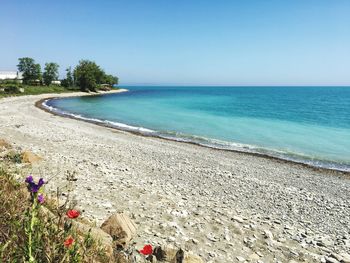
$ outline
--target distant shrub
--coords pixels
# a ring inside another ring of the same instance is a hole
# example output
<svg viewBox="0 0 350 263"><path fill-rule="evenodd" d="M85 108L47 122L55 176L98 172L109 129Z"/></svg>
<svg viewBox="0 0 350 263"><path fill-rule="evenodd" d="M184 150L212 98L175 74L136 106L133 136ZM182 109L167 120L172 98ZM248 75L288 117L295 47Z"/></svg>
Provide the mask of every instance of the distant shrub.
<svg viewBox="0 0 350 263"><path fill-rule="evenodd" d="M12 84L11 85L7 85L3 86L4 92L7 93L13 94L18 93L20 93L20 86Z"/></svg>
<svg viewBox="0 0 350 263"><path fill-rule="evenodd" d="M67 79L63 79L62 81L61 79L61 86L68 88L70 85Z"/></svg>
<svg viewBox="0 0 350 263"><path fill-rule="evenodd" d="M38 80L31 80L27 82L28 85L35 86L41 86L42 85L42 81Z"/></svg>

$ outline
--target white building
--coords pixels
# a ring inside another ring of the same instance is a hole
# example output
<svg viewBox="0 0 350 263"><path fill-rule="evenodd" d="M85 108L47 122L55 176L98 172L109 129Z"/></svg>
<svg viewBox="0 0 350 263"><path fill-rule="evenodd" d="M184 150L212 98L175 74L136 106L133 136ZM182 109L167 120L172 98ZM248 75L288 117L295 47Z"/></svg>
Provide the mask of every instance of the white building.
<svg viewBox="0 0 350 263"><path fill-rule="evenodd" d="M59 80L54 80L50 83L56 85L61 85L61 81Z"/></svg>
<svg viewBox="0 0 350 263"><path fill-rule="evenodd" d="M22 78L22 73L21 73L17 71L0 71L0 80L21 80Z"/></svg>

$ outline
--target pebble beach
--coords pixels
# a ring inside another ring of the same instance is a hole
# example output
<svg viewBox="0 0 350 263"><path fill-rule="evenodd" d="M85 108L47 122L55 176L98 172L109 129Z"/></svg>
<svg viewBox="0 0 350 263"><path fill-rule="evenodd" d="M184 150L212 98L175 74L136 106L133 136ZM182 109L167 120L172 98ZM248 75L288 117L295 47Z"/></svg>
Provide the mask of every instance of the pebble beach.
<svg viewBox="0 0 350 263"><path fill-rule="evenodd" d="M0 136L19 148L30 151L42 157L42 161L27 169L23 177L28 173L51 179L45 190L54 196L59 186L63 198L70 192L85 218L99 225L113 212L126 212L138 226L137 236L134 241L137 248L147 243L163 245L168 244L188 250L202 257L205 262L350 262L350 173L308 167L304 165L256 155L215 149L157 138L143 136L49 113L34 105L39 101L49 97L79 96L83 93L57 94L14 97L0 99ZM75 176L74 185L67 186L67 171Z"/></svg>

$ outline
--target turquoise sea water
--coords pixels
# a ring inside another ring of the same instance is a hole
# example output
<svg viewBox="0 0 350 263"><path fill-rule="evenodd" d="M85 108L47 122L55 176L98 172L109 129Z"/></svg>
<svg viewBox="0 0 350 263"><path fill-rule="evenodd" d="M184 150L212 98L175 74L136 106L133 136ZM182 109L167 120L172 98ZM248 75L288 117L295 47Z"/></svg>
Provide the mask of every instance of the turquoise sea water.
<svg viewBox="0 0 350 263"><path fill-rule="evenodd" d="M183 141L189 141L213 147L261 153L290 160L311 164L317 166L350 171L350 87L193 87L140 86L136 87L125 87L130 91L125 93L88 97L80 97L48 100L45 105L65 114L72 114L77 117L91 119L109 124L122 129L130 130Z"/></svg>

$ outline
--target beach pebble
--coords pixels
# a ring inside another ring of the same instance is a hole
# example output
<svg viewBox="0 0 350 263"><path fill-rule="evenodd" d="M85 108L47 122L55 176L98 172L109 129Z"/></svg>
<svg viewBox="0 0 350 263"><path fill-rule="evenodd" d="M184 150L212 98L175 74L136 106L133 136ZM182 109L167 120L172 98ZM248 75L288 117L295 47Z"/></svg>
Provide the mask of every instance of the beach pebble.
<svg viewBox="0 0 350 263"><path fill-rule="evenodd" d="M238 256L235 258L239 261L237 262L243 262L247 260L243 257L239 256Z"/></svg>

